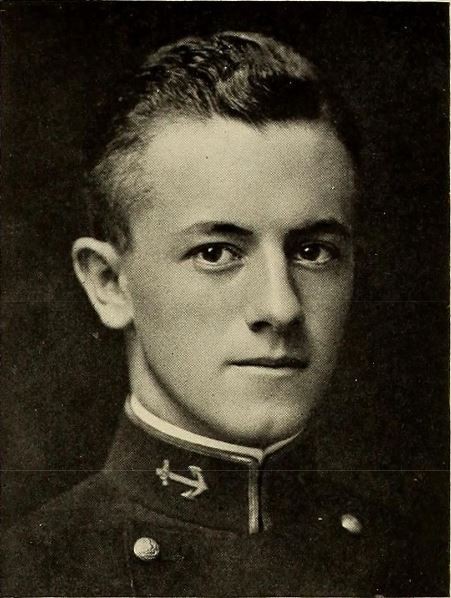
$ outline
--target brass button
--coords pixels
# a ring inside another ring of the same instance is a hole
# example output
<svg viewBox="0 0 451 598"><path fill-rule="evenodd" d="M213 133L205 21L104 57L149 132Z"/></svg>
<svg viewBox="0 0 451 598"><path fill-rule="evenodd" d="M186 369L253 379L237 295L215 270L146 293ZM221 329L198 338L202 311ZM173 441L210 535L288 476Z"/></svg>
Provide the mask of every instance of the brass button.
<svg viewBox="0 0 451 598"><path fill-rule="evenodd" d="M135 543L133 548L135 556L139 559L143 561L148 562L154 560L159 555L160 549L159 545L153 538L145 537L140 537Z"/></svg>
<svg viewBox="0 0 451 598"><path fill-rule="evenodd" d="M357 535L361 533L363 528L362 524L358 518L351 514L348 513L341 516L341 524L343 528L353 535Z"/></svg>

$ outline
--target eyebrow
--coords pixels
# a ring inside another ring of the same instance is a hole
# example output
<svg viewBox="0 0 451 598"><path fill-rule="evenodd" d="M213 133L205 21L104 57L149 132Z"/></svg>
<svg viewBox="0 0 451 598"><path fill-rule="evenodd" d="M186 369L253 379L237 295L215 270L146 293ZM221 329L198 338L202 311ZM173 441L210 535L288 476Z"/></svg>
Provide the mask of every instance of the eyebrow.
<svg viewBox="0 0 451 598"><path fill-rule="evenodd" d="M293 233L302 235L325 234L333 234L338 235L346 239L352 238L352 232L351 227L340 222L334 218L330 218L312 222L308 222L303 226L292 231Z"/></svg>
<svg viewBox="0 0 451 598"><path fill-rule="evenodd" d="M228 235L238 237L248 237L253 235L252 231L232 223L215 221L204 222L196 223L180 231L185 234L217 234Z"/></svg>
<svg viewBox="0 0 451 598"><path fill-rule="evenodd" d="M320 220L308 221L301 226L290 230L289 235L333 234L342 236L345 240L352 236L351 228L335 219L336 218L329 218ZM196 223L182 230L181 234L219 234L244 238L252 236L254 233L250 230L238 225L229 222L213 221Z"/></svg>

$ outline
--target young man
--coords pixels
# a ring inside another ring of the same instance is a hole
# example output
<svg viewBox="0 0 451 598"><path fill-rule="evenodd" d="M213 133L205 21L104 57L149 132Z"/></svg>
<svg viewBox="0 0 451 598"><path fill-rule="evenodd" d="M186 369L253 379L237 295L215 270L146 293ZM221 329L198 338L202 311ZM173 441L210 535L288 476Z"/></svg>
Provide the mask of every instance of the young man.
<svg viewBox="0 0 451 598"><path fill-rule="evenodd" d="M353 289L353 215L359 187L358 147L350 120L307 60L275 41L260 35L224 32L205 39L185 39L150 56L122 98L90 177L88 195L93 235L76 240L73 250L75 272L104 325L124 331L128 354L131 394L105 469L33 515L7 539L10 562L5 569L6 592L39 595L226 595L286 595L309 596L366 595L414 595L432 593L401 519L377 505L369 505L315 471L314 442L307 425L328 386Z"/></svg>

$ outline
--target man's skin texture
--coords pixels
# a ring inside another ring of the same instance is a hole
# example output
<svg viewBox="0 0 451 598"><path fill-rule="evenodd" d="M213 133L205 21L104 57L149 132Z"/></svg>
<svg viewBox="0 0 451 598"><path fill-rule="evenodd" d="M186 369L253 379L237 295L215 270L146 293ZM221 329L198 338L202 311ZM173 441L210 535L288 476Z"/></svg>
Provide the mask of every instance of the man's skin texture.
<svg viewBox="0 0 451 598"><path fill-rule="evenodd" d="M132 390L153 413L172 423L201 434L246 445L266 447L299 431L322 393L332 370L352 290L353 266L352 235L353 169L346 151L330 130L310 125L270 126L258 132L243 123L217 118L204 123L188 121L164 127L143 152L141 185L152 188L155 197L150 206L138 206L130 221L134 248L122 258L115 256L112 266L116 268L119 283L113 290L108 282L115 311L121 301L120 323L134 322L129 337ZM100 305L99 295L106 292L97 269L80 274L94 306L110 323L112 307L106 300ZM254 358L298 359L297 367L280 369L248 366L239 363ZM159 385L158 399L147 388ZM99 245L99 257L110 258Z"/></svg>

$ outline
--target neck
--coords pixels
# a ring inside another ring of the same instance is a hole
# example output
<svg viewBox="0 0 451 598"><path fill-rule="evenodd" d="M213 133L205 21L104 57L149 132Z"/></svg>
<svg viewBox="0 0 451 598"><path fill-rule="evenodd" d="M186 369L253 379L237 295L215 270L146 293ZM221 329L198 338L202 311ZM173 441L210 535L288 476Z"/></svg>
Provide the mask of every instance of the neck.
<svg viewBox="0 0 451 598"><path fill-rule="evenodd" d="M240 455L256 459L261 465L266 457L278 450L295 439L297 434L285 439L277 442L263 449L234 444L191 432L163 420L151 412L140 402L139 398L132 394L127 400L125 408L128 417L137 425L152 435L161 437L167 441L176 444L183 443L195 448L210 449L214 452L219 452L228 453L232 455Z"/></svg>
<svg viewBox="0 0 451 598"><path fill-rule="evenodd" d="M174 397L169 392L151 369L148 364L141 344L133 332L133 336L127 339L128 360L131 392L138 398L143 407L154 415L168 423L193 433L209 437L215 437L214 433L207 425L202 422L195 420L182 404Z"/></svg>

